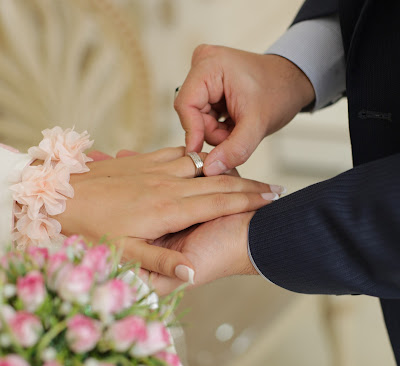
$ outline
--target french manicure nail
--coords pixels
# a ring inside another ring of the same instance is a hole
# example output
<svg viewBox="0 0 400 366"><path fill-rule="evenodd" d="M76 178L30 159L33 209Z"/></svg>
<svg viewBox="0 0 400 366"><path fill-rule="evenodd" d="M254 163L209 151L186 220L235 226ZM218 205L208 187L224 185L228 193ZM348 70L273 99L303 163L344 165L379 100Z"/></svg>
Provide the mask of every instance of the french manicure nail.
<svg viewBox="0 0 400 366"><path fill-rule="evenodd" d="M193 285L194 283L194 277L195 273L194 270L184 265L178 265L175 269L175 274L179 279L183 281Z"/></svg>
<svg viewBox="0 0 400 366"><path fill-rule="evenodd" d="M208 176L212 176L221 174L227 171L228 170L226 166L219 160L216 160L205 168L206 172Z"/></svg>
<svg viewBox="0 0 400 366"><path fill-rule="evenodd" d="M261 195L263 199L267 200L268 201L275 201L279 199L279 195L276 193L262 193Z"/></svg>
<svg viewBox="0 0 400 366"><path fill-rule="evenodd" d="M287 191L286 187L278 185L270 185L270 188L273 193L277 193L278 195L285 194Z"/></svg>

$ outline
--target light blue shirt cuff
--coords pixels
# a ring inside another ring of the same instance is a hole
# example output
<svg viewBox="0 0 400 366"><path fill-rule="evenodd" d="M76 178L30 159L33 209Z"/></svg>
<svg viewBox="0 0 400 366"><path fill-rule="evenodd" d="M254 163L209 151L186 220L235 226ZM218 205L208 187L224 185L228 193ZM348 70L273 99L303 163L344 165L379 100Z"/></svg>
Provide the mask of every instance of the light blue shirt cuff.
<svg viewBox="0 0 400 366"><path fill-rule="evenodd" d="M341 98L346 88L346 72L344 48L342 42L340 23L337 16L331 16L301 22L296 24L291 27L267 50L266 54L275 54L284 57L293 63L303 71L309 79L314 88L316 96L315 104L313 110L317 110L335 102Z"/></svg>

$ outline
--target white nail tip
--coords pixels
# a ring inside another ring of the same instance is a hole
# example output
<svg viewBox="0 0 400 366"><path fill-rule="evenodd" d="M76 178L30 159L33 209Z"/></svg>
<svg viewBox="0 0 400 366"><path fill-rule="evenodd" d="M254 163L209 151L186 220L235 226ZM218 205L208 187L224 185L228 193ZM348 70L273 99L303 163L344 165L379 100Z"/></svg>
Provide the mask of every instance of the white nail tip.
<svg viewBox="0 0 400 366"><path fill-rule="evenodd" d="M178 265L175 270L175 273L178 278L183 281L193 285L194 283L194 277L195 273L193 269L184 265Z"/></svg>
<svg viewBox="0 0 400 366"><path fill-rule="evenodd" d="M187 266L188 274L189 278L188 283L194 285L194 276L195 274L194 270L188 267Z"/></svg>
<svg viewBox="0 0 400 366"><path fill-rule="evenodd" d="M267 200L268 201L275 201L279 199L280 198L278 194L274 193L262 193L261 195L263 199Z"/></svg>
<svg viewBox="0 0 400 366"><path fill-rule="evenodd" d="M287 191L286 187L278 185L270 185L270 189L272 193L275 193L281 195L286 193Z"/></svg>

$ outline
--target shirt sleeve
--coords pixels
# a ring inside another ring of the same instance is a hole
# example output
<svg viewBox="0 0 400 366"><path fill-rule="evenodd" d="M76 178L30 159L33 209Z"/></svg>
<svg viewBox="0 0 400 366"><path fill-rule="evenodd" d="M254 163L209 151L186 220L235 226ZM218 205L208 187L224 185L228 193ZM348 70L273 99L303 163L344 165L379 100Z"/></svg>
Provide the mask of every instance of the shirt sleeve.
<svg viewBox="0 0 400 366"><path fill-rule="evenodd" d="M313 86L315 91L316 97L315 103L312 109L314 111L322 108L336 102L344 95L346 87L345 82L346 71L344 50L341 33L339 18L335 16L324 17L300 22L293 25L268 49L266 53L278 55L287 59L293 63L302 70L309 79Z"/></svg>
<svg viewBox="0 0 400 366"><path fill-rule="evenodd" d="M3 145L0 144L0 248L10 243L11 239L11 234L13 223L13 200L9 187L18 180L24 167L30 164L32 160L28 154L21 154L12 149L8 149Z"/></svg>

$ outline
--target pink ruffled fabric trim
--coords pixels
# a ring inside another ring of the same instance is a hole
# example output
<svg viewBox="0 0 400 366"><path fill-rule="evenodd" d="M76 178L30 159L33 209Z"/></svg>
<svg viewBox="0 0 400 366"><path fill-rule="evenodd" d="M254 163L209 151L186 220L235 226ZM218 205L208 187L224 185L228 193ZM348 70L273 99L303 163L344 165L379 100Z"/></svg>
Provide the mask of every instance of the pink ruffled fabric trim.
<svg viewBox="0 0 400 366"><path fill-rule="evenodd" d="M69 184L70 174L77 174L89 171L86 163L93 160L84 154L84 150L91 147L94 142L89 140L89 136L86 131L80 134L71 129L63 131L59 126L52 129L47 129L42 132L44 138L37 147L33 147L28 150L28 154L34 159L39 159L44 161L43 165L35 166L27 166L22 172L20 181L10 187L14 201L22 205L22 209L18 207L14 213L17 220L12 236L17 245L17 249L24 250L28 245L43 246L48 246L61 243L65 238L61 233L61 224L48 215L58 215L65 211L67 198L72 198L74 194L73 187Z"/></svg>
<svg viewBox="0 0 400 366"><path fill-rule="evenodd" d="M89 141L89 135L87 130L80 134L72 129L67 129L64 131L59 126L41 131L44 137L37 147L32 147L28 150L28 154L33 158L43 160L45 164L52 163L60 164L60 163L69 168L70 173L81 173L89 171L89 168L87 168L86 163L92 161L92 159L86 156L83 152L93 145L93 141Z"/></svg>

